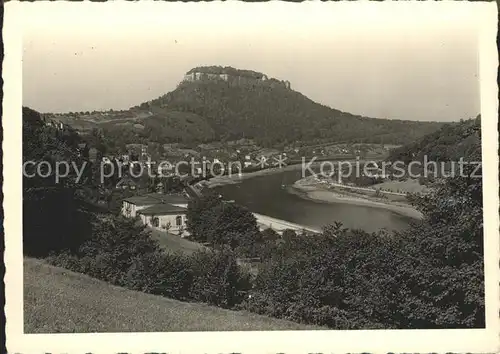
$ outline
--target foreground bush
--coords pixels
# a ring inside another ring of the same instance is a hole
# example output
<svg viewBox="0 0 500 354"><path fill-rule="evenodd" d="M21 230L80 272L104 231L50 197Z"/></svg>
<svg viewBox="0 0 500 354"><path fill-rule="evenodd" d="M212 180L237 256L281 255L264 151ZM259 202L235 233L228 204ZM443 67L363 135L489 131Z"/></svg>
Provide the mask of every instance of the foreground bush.
<svg viewBox="0 0 500 354"><path fill-rule="evenodd" d="M136 225L135 221L122 218L109 216L105 218L95 217L92 223L92 233L76 250L69 250L59 253L55 252L47 259L50 263L92 276L116 285L127 286L127 273L134 262L140 257L145 259L153 257L161 251L156 241L150 238L149 234L143 227Z"/></svg>
<svg viewBox="0 0 500 354"><path fill-rule="evenodd" d="M50 263L131 289L181 300L190 300L203 302L226 308L234 307L242 301L250 287L249 276L240 269L236 262L236 256L232 251L222 248L216 251L199 251L190 256L166 253L161 250L155 240L151 239L149 233L132 221L118 217L110 219L96 221L94 228L95 232L91 238L82 244L76 252L67 251L53 254L47 258Z"/></svg>
<svg viewBox="0 0 500 354"><path fill-rule="evenodd" d="M132 262L126 276L126 286L132 289L176 299L181 300L187 300L191 299L189 292L193 279L192 271L190 268L190 263L188 258L180 254L160 253L155 253L149 257L137 256Z"/></svg>
<svg viewBox="0 0 500 354"><path fill-rule="evenodd" d="M191 267L193 274L193 279L190 291L190 296L195 300L208 303L225 308L230 308L241 302L245 297L251 286L249 275L243 272L237 264L235 255L232 251L225 249L221 249L217 251L198 251L191 256Z"/></svg>
<svg viewBox="0 0 500 354"><path fill-rule="evenodd" d="M388 258L391 249L386 246L383 236L369 234L361 231L349 232L337 230L335 236L328 233L314 237L301 236L281 244L279 252L261 268L255 282L255 287L242 307L250 311L299 322L317 324L339 329L374 328L387 328L391 325L383 317L384 307L395 299L383 290L391 283L382 274L390 265L380 268L384 260ZM315 247L310 246L315 242Z"/></svg>

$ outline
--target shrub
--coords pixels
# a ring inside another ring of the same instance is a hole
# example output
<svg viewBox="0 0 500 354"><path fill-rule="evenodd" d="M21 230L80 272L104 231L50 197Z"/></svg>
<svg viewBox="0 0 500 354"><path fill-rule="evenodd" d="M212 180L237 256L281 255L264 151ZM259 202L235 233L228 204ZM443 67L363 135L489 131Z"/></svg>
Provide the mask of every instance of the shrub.
<svg viewBox="0 0 500 354"><path fill-rule="evenodd" d="M242 271L237 264L235 254L231 251L227 249L222 249L218 251L198 251L191 256L191 264L193 275L193 280L190 292L190 297L195 300L226 308L231 308L242 301L250 288L250 276Z"/></svg>
<svg viewBox="0 0 500 354"><path fill-rule="evenodd" d="M157 242L151 238L144 228L136 225L134 220L129 220L119 217L109 216L105 219L96 218L92 224L92 235L75 250L68 250L57 256L53 255L48 259L53 264L71 269L117 285L128 286L126 277L130 267L139 258L146 258L154 257L161 252Z"/></svg>
<svg viewBox="0 0 500 354"><path fill-rule="evenodd" d="M234 248L242 243L249 242L243 238L253 237L253 241L257 241L259 233L255 217L249 210L233 203L225 203L216 195L209 195L201 199L192 201L188 204L187 219L187 230L191 235L193 239L199 242L209 242L213 244L229 244Z"/></svg>
<svg viewBox="0 0 500 354"><path fill-rule="evenodd" d="M185 300L189 299L189 290L192 280L192 273L187 258L181 254L155 253L148 257L137 256L133 261L127 273L126 280L126 286L132 289L181 300Z"/></svg>

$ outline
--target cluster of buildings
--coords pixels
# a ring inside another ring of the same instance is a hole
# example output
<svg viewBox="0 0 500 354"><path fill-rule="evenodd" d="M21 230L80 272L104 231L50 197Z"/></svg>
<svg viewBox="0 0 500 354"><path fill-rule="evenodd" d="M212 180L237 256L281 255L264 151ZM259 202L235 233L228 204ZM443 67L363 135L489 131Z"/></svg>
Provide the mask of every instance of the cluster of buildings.
<svg viewBox="0 0 500 354"><path fill-rule="evenodd" d="M45 125L56 129L62 131L65 129L65 124L59 121L52 119L46 119L44 122Z"/></svg>

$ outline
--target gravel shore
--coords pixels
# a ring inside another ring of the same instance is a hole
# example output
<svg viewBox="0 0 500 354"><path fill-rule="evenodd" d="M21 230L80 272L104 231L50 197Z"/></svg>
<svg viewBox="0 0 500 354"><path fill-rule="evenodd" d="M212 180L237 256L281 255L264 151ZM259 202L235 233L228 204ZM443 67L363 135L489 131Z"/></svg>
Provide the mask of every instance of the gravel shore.
<svg viewBox="0 0 500 354"><path fill-rule="evenodd" d="M305 199L328 203L342 203L380 208L386 209L401 215L416 219L420 219L423 217L422 213L417 210L410 205L402 202L388 201L378 198L368 196L354 195L344 192L339 192L322 188L313 182L312 178L308 177L295 182L290 191L300 196Z"/></svg>

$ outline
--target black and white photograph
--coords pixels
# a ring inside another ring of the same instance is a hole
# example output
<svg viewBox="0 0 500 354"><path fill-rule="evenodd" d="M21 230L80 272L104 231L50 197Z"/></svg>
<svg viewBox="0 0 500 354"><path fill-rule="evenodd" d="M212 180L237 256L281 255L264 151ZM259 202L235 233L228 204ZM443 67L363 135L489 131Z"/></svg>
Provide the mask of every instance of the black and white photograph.
<svg viewBox="0 0 500 354"><path fill-rule="evenodd" d="M5 4L4 171L8 351L13 352L156 352L183 353L440 352L495 352L499 344L499 253L497 52L496 39L497 6L495 2L316 2L288 3L115 1L102 3L44 2Z"/></svg>

